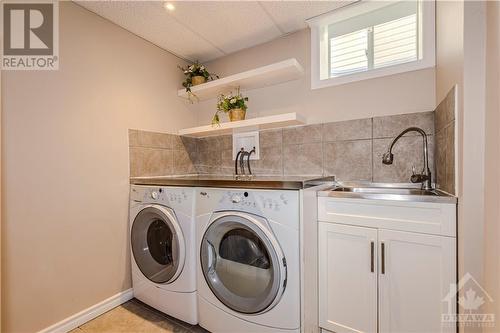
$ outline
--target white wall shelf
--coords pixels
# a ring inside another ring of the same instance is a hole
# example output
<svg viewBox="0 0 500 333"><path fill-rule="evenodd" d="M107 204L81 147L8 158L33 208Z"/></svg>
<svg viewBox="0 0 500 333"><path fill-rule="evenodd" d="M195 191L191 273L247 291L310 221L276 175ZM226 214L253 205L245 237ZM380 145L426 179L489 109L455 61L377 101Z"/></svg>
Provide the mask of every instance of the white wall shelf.
<svg viewBox="0 0 500 333"><path fill-rule="evenodd" d="M288 113L284 114L274 115L248 119L240 121L220 123L220 125L208 125L190 128L179 130L178 135L196 137L202 137L225 134L229 134L234 132L253 131L251 130L278 128L289 126L305 124L305 118L297 113Z"/></svg>
<svg viewBox="0 0 500 333"><path fill-rule="evenodd" d="M222 93L226 93L240 86L240 91L245 91L274 85L285 82L297 79L303 75L304 69L294 57L286 60L275 63L239 73L198 85L191 88L192 93L196 95L199 100L205 100L216 97ZM178 97L188 98L188 94L184 88L178 91Z"/></svg>

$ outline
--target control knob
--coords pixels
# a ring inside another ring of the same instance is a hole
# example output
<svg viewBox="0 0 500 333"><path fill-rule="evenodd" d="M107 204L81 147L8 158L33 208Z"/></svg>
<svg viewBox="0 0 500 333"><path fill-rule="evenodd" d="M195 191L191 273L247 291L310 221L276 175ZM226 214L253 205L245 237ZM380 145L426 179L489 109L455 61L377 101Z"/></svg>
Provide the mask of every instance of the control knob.
<svg viewBox="0 0 500 333"><path fill-rule="evenodd" d="M231 199L232 203L240 203L241 201L241 197L237 195L233 195Z"/></svg>

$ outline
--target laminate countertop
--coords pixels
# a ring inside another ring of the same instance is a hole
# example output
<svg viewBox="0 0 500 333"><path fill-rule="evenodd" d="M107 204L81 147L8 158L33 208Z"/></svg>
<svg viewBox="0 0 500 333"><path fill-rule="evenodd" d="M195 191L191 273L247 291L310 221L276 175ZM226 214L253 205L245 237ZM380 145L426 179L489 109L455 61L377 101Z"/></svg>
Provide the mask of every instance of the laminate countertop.
<svg viewBox="0 0 500 333"><path fill-rule="evenodd" d="M133 185L169 186L204 187L230 188L259 189L270 189L293 190L298 190L326 183L332 183L336 180L334 176L322 177L323 178L313 177L279 176L258 176L250 178L237 178L233 176L203 175L191 175L187 176L174 176L152 177L131 177L129 182Z"/></svg>

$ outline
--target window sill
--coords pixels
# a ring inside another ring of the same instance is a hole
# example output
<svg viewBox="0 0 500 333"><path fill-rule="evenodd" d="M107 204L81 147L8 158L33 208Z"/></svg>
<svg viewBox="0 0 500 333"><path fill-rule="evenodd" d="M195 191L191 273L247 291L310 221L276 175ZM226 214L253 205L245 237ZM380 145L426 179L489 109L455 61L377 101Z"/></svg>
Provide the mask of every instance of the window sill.
<svg viewBox="0 0 500 333"><path fill-rule="evenodd" d="M320 80L314 77L314 70L311 78L311 89L319 89L339 85L387 76L434 67L435 63L434 59L430 60L420 60L402 64L361 72L351 74L328 79Z"/></svg>

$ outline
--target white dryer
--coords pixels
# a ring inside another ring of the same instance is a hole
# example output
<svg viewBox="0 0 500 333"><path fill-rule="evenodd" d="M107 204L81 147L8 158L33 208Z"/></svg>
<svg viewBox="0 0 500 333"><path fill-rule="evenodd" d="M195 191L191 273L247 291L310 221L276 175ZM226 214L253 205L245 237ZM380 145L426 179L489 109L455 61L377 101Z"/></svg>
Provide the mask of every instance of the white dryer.
<svg viewBox="0 0 500 333"><path fill-rule="evenodd" d="M130 234L132 258L132 277L134 296L138 299L160 311L191 324L197 324L196 277L195 236L194 213L194 188L162 187L132 185L130 193Z"/></svg>
<svg viewBox="0 0 500 333"><path fill-rule="evenodd" d="M197 188L196 209L197 242L199 250L199 261L197 271L199 322L201 326L214 333L229 332L233 333L300 332L300 282L299 231L299 192L283 190L236 190Z"/></svg>

